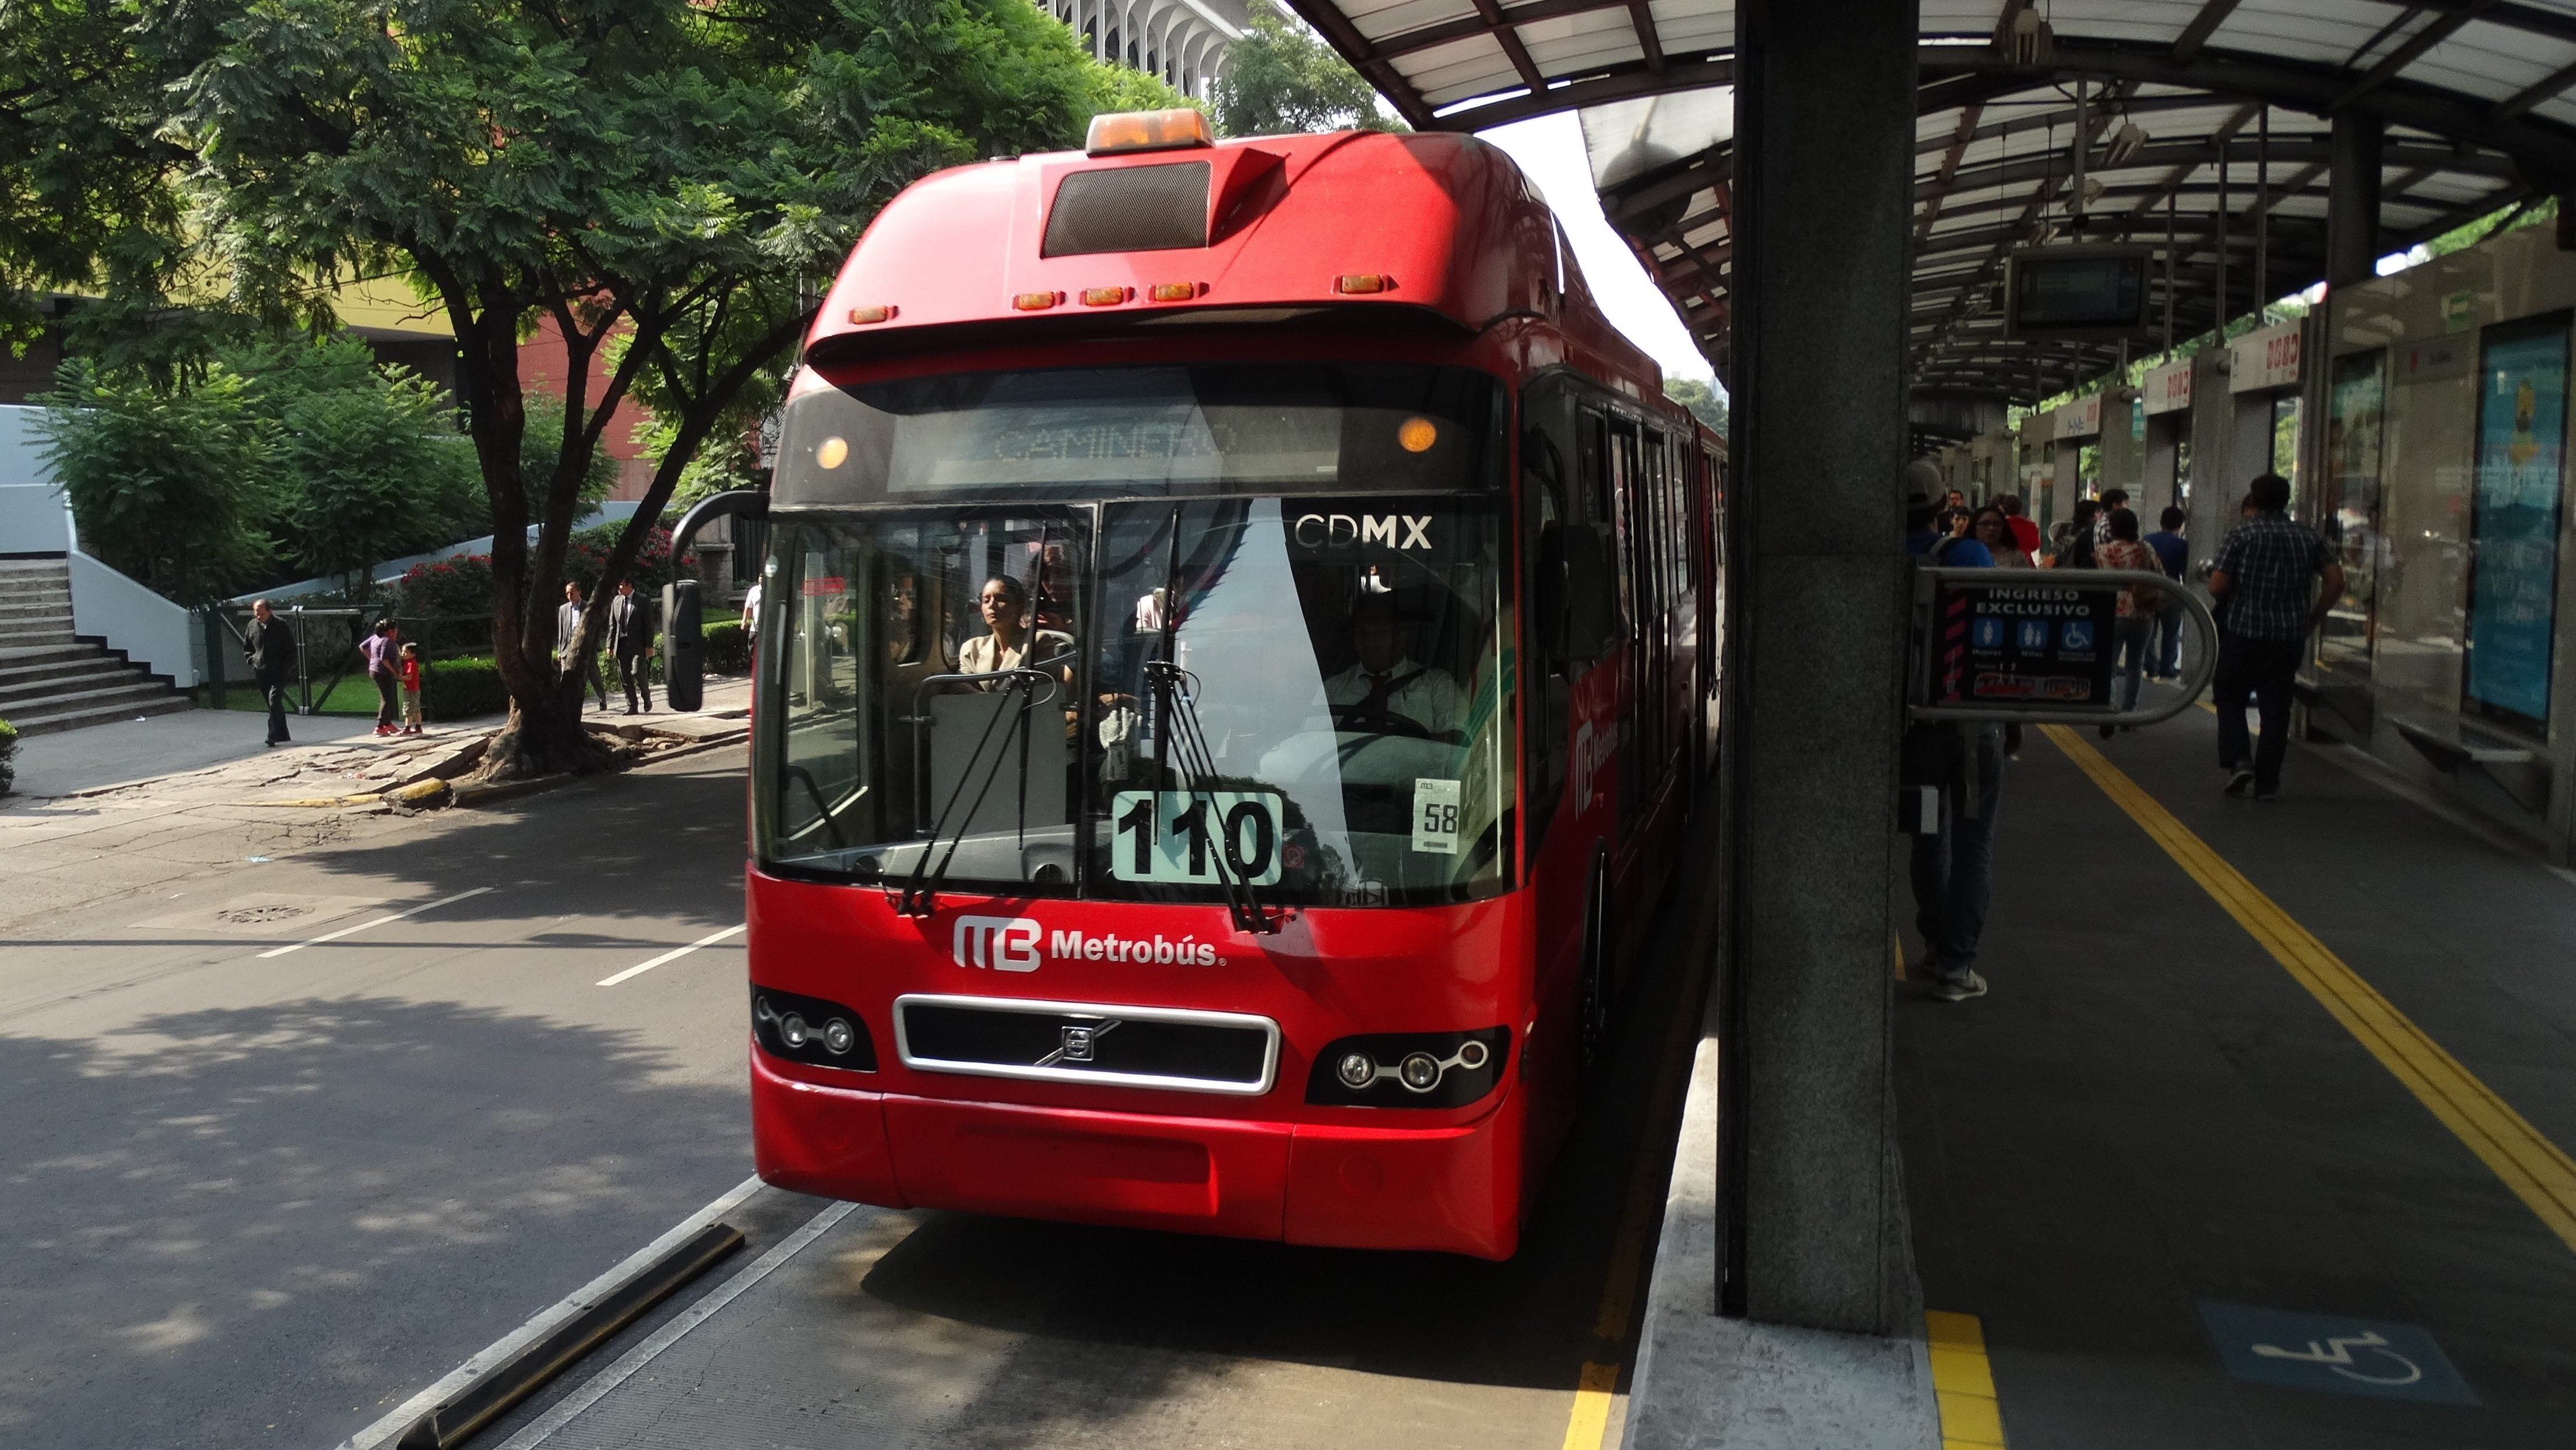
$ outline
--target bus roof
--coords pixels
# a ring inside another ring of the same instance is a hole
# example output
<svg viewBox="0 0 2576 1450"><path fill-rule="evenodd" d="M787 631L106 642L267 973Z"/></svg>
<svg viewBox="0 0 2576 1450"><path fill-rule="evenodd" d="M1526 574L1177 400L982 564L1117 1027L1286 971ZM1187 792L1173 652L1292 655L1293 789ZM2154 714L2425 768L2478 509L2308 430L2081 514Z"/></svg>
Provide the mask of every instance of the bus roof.
<svg viewBox="0 0 2576 1450"><path fill-rule="evenodd" d="M1505 152L1469 136L1347 132L1259 138L1120 155L1044 153L949 169L914 182L879 213L845 264L808 337L808 355L821 363L991 339L992 323L1019 335L1195 322L1270 322L1287 310L1399 309L1419 320L1473 333L1516 315L1551 321L1579 351L1659 392L1660 371L1600 316L1546 204Z"/></svg>

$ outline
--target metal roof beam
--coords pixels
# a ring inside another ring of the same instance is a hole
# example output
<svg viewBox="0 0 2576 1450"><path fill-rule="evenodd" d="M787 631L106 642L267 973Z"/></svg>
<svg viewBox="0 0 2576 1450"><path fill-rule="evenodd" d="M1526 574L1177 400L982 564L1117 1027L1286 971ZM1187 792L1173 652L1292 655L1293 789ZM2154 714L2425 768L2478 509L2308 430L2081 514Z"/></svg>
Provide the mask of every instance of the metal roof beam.
<svg viewBox="0 0 2576 1450"><path fill-rule="evenodd" d="M1983 108L1980 103L1963 107L1952 141L1937 170L1930 191L1922 197L1922 212L1915 231L1914 246L1919 250L1928 238L1940 215L1944 201L1956 178L1960 162L1974 132Z"/></svg>
<svg viewBox="0 0 2576 1450"><path fill-rule="evenodd" d="M2398 76L2405 67L2493 7L2494 0L2483 0L2439 16L2399 47L2377 62L2336 98L2329 110L2342 110Z"/></svg>
<svg viewBox="0 0 2576 1450"><path fill-rule="evenodd" d="M2239 0L2208 0L2173 44L2172 55L2176 60L2187 61L2201 49L2208 39L2237 7Z"/></svg>

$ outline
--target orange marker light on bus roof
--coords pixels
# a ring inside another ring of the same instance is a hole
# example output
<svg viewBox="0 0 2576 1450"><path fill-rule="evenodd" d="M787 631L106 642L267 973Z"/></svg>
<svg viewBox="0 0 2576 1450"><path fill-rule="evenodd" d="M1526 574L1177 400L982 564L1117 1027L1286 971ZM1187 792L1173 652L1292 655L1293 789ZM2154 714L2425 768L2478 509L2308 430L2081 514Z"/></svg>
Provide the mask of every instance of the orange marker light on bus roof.
<svg viewBox="0 0 2576 1450"><path fill-rule="evenodd" d="M852 307L847 315L852 324L867 325L885 322L896 316L898 310L893 304L883 305L865 305Z"/></svg>
<svg viewBox="0 0 2576 1450"><path fill-rule="evenodd" d="M1157 302L1173 302L1193 300L1207 289L1204 283L1156 283L1148 290L1150 299Z"/></svg>
<svg viewBox="0 0 2576 1450"><path fill-rule="evenodd" d="M1426 452L1437 442L1438 432L1436 425L1429 419L1417 416L1406 419L1397 429L1397 441L1406 452L1418 454Z"/></svg>
<svg viewBox="0 0 2576 1450"><path fill-rule="evenodd" d="M1193 108L1104 114L1090 120L1085 147L1087 155L1098 156L1135 152L1213 146L1214 139L1205 115Z"/></svg>
<svg viewBox="0 0 2576 1450"><path fill-rule="evenodd" d="M1134 290L1124 287L1096 287L1084 289L1080 295L1080 301L1087 306L1103 306L1118 305L1132 298Z"/></svg>
<svg viewBox="0 0 2576 1450"><path fill-rule="evenodd" d="M1335 290L1343 294L1375 294L1393 290L1394 283L1392 278L1386 274L1344 274L1336 277Z"/></svg>
<svg viewBox="0 0 2576 1450"><path fill-rule="evenodd" d="M1018 310L1028 311L1045 310L1058 305L1064 300L1065 293L1050 291L1017 293L1012 300L1013 307Z"/></svg>
<svg viewBox="0 0 2576 1450"><path fill-rule="evenodd" d="M817 447L816 462L818 467L827 471L837 469L848 457L849 447L845 438L836 435L827 438Z"/></svg>

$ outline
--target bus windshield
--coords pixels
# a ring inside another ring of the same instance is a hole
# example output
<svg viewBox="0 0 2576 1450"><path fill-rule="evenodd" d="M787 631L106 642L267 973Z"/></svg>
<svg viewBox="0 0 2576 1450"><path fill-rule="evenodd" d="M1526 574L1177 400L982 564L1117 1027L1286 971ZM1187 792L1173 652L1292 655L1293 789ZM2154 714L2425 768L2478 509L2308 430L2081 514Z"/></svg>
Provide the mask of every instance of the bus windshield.
<svg viewBox="0 0 2576 1450"><path fill-rule="evenodd" d="M900 889L930 863L956 889L1151 901L1221 901L1230 884L1274 905L1417 905L1473 899L1502 890L1511 874L1512 627L1500 499L1470 495L1323 494L776 516L762 634L756 841L769 868Z"/></svg>

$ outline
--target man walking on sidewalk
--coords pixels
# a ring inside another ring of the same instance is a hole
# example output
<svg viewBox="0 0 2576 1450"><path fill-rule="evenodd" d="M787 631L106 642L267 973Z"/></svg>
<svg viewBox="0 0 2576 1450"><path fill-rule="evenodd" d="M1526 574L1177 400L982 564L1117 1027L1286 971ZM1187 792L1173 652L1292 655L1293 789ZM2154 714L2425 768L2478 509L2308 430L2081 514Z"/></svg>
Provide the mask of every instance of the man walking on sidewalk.
<svg viewBox="0 0 2576 1450"><path fill-rule="evenodd" d="M2212 565L2207 585L2218 604L2219 648L2214 685L2220 764L2229 775L2225 793L2275 800L2285 753L2293 681L2310 636L2344 588L2344 572L2316 531L2285 516L2291 488L2283 476L2267 473L2250 482L2246 505L2250 515L2227 534ZM2250 752L2245 713L2250 696L2260 709L2260 742Z"/></svg>
<svg viewBox="0 0 2576 1450"><path fill-rule="evenodd" d="M643 713L651 713L652 705L649 671L656 633L651 604L636 597L632 580L621 580L611 605L606 630L629 715L637 713L637 693L641 689Z"/></svg>
<svg viewBox="0 0 2576 1450"><path fill-rule="evenodd" d="M591 691L596 693L601 711L607 708L606 685L595 653L580 650L580 640L585 614L579 584L567 580L564 589L564 602L558 607L555 656L561 674L568 676L580 672ZM586 659L577 659L575 655L587 655Z"/></svg>
<svg viewBox="0 0 2576 1450"><path fill-rule="evenodd" d="M264 694L268 709L267 746L272 748L290 741L285 713L287 681L293 672L296 646L293 630L275 615L268 601L260 598L252 605L252 618L244 637L244 655L253 679Z"/></svg>

